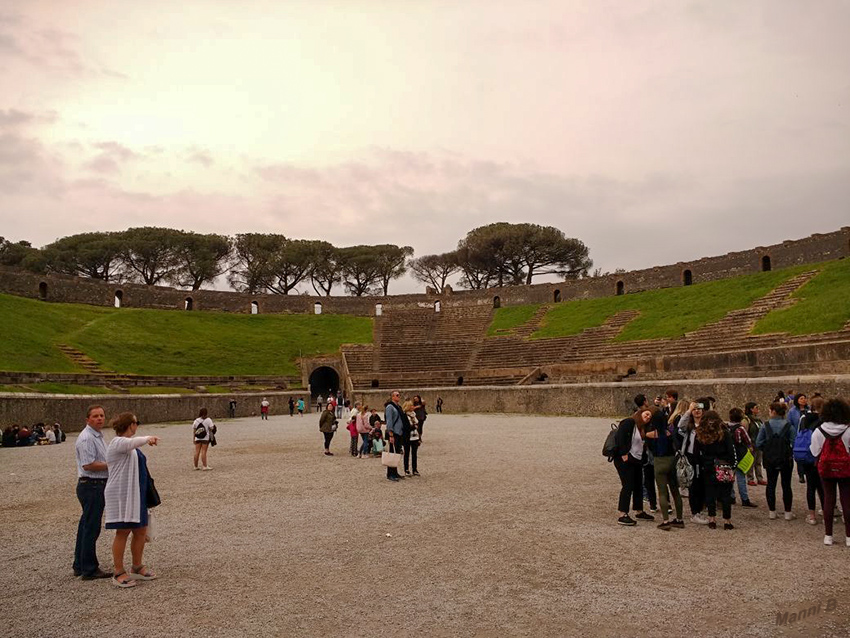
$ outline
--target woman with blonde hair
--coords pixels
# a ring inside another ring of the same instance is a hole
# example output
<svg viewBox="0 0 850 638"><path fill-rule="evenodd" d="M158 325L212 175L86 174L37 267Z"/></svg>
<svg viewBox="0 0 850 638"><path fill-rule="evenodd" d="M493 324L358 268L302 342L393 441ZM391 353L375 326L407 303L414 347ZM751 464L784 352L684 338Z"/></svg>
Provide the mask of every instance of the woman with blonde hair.
<svg viewBox="0 0 850 638"><path fill-rule="evenodd" d="M687 400L683 399L678 401L673 411L666 422L674 428L674 429L678 427L679 422L684 414L688 411L689 404Z"/></svg>
<svg viewBox="0 0 850 638"><path fill-rule="evenodd" d="M159 440L156 436L135 436L139 425L138 420L134 414L126 412L115 417L111 424L116 434L107 448L106 462L108 469L108 477L104 492L106 529L116 529L116 534L112 548L114 566L113 585L124 588L136 586L135 580L152 580L157 576L143 564L143 552L146 541L148 522L147 496L149 479L146 457L139 448L145 445L156 446ZM128 538L132 532L131 548L132 564L129 574L124 566L124 555Z"/></svg>
<svg viewBox="0 0 850 638"><path fill-rule="evenodd" d="M696 432L695 450L700 459L706 504L708 512L708 525L710 529L716 529L716 501L721 502L725 531L734 529L731 520L732 489L735 478L734 471L738 461L732 436L726 428L723 421L717 412L710 410L704 413Z"/></svg>

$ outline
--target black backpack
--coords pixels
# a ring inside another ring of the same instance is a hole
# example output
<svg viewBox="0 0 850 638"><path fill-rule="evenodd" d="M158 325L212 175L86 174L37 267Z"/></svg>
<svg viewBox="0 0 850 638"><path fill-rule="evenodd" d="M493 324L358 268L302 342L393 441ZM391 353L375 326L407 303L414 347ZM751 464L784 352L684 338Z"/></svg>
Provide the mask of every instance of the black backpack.
<svg viewBox="0 0 850 638"><path fill-rule="evenodd" d="M612 423L611 428L606 437L604 442L602 454L608 459L608 462L613 462L615 456L617 456L617 449L616 436L618 428L618 424Z"/></svg>
<svg viewBox="0 0 850 638"><path fill-rule="evenodd" d="M787 421L778 434L768 423L764 427L768 428L767 439L763 447L763 466L775 468L785 466L791 461L792 455L792 449L787 440L787 435L790 429L790 425Z"/></svg>

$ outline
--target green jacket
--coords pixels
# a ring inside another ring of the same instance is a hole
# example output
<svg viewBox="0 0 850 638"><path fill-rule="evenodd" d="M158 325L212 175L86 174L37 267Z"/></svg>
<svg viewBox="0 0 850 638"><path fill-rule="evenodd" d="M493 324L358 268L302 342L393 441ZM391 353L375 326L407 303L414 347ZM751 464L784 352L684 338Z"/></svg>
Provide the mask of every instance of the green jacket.
<svg viewBox="0 0 850 638"><path fill-rule="evenodd" d="M334 432L334 425L337 421L335 416L333 412L326 409L321 413L319 428L321 432L326 433Z"/></svg>

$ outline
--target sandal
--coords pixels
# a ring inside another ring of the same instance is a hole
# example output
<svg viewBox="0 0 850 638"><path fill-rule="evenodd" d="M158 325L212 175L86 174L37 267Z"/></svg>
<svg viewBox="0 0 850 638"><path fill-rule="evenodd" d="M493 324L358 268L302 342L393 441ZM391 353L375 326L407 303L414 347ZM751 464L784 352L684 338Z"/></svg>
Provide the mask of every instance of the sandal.
<svg viewBox="0 0 850 638"><path fill-rule="evenodd" d="M131 573L129 574L130 578L138 580L146 580L146 581L155 579L157 577L155 573L147 569L144 565L131 567Z"/></svg>
<svg viewBox="0 0 850 638"><path fill-rule="evenodd" d="M136 587L136 582L132 578L125 570L121 572L113 575L112 579L112 584L118 587L123 588ZM129 578L123 581L119 580L120 577L125 575Z"/></svg>

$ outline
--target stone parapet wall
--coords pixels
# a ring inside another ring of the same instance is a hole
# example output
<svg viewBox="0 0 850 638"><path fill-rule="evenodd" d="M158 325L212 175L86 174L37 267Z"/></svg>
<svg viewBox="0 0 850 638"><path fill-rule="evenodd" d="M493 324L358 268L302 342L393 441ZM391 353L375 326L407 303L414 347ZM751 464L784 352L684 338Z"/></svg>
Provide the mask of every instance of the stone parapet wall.
<svg viewBox="0 0 850 638"><path fill-rule="evenodd" d="M816 391L828 398L839 396L850 399L850 375L828 376L793 376L761 378L678 380L656 380L640 382L598 383L527 386L454 387L434 388L401 388L403 397L420 394L426 402L428 411L433 414L437 396L444 399L443 411L447 414L488 413L543 414L548 415L583 416L623 418L637 393L642 393L651 398L663 394L669 388L677 388L680 398L693 399L706 396L716 397L719 414L725 419L731 407L743 407L747 401L757 401L762 407L762 414L766 415L766 408L779 390L793 389L810 395ZM391 389L358 391L356 398L380 409L389 398Z"/></svg>
<svg viewBox="0 0 850 638"><path fill-rule="evenodd" d="M175 395L91 395L0 394L0 428L11 424L30 425L38 422L51 423L58 422L69 432L79 431L84 427L87 407L93 404L103 405L108 420L122 412L129 411L134 413L142 423L176 422L183 421L190 422L196 418L201 407L206 407L212 420L227 418L229 401L234 398L237 402L236 417L258 416L263 396L271 402L270 415L288 414L287 400L291 396L296 400L302 396L309 407L311 397L305 392L277 392L211 395L207 394Z"/></svg>
<svg viewBox="0 0 850 638"><path fill-rule="evenodd" d="M511 286L480 291L447 292L442 295L422 294L365 297L249 294L214 290L185 291L166 287L109 283L88 279L56 275L43 276L9 269L0 269L0 292L48 301L113 306L119 290L122 307L135 307L183 310L189 297L193 309L245 313L251 313L252 302L256 302L260 313L313 313L317 302L322 304L322 312L369 316L375 314L377 303L385 309L408 309L432 307L438 300L443 308L454 306L491 305L497 295L501 305L511 305L552 302L557 294L560 300L603 297L617 294L620 281L624 293L636 292L683 285L685 272L689 270L693 284L762 271L762 258L769 257L771 269L838 259L850 255L850 226L830 233L813 235L803 239L685 262L600 277L524 286Z"/></svg>

